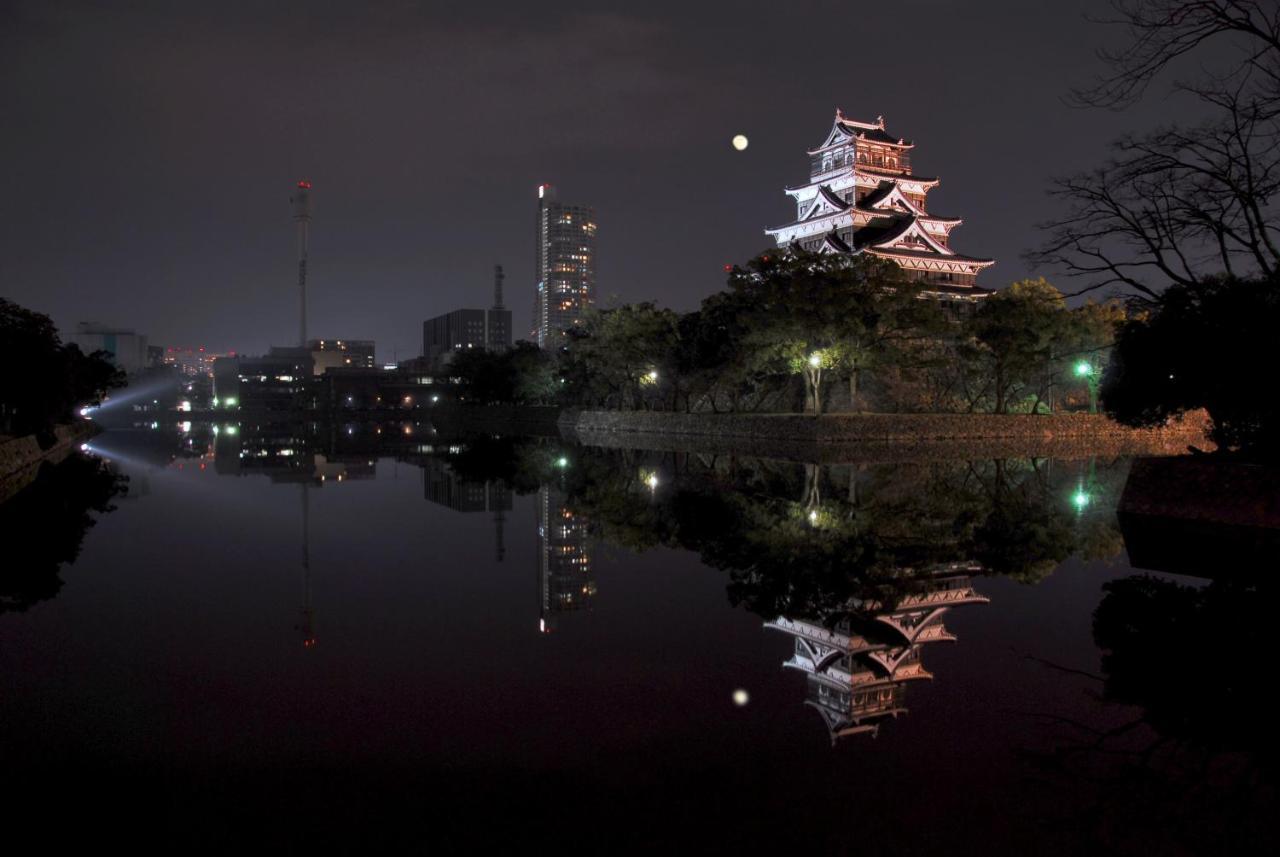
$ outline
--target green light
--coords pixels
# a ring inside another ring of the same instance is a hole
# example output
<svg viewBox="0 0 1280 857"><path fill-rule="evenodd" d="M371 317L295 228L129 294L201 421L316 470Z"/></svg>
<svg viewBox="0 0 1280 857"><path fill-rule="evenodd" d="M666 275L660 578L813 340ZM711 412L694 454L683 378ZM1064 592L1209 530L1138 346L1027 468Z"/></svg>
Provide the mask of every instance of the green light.
<svg viewBox="0 0 1280 857"><path fill-rule="evenodd" d="M569 463L568 459L565 457L561 457L556 460L556 466L560 468L566 468Z"/></svg>
<svg viewBox="0 0 1280 857"><path fill-rule="evenodd" d="M238 399L234 397L229 397L225 399L225 405L228 407L235 407L238 403Z"/></svg>
<svg viewBox="0 0 1280 857"><path fill-rule="evenodd" d="M1089 494L1081 488L1073 496L1072 500L1078 511L1087 508L1091 498Z"/></svg>
<svg viewBox="0 0 1280 857"><path fill-rule="evenodd" d="M1076 364L1075 369L1076 375L1083 377L1091 375L1093 371L1092 365L1086 361L1081 361Z"/></svg>

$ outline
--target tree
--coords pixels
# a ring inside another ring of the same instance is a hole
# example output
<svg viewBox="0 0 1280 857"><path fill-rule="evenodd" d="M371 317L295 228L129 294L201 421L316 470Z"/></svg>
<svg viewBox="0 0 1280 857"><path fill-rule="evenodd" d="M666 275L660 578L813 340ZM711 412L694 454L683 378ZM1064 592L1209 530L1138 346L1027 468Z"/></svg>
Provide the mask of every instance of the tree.
<svg viewBox="0 0 1280 857"><path fill-rule="evenodd" d="M1101 399L1106 410L1122 423L1138 426L1157 426L1190 410L1205 408L1212 420L1212 437L1221 449L1238 451L1248 456L1273 459L1280 457L1280 405L1271 390L1272 338L1280 325L1280 284L1273 280L1238 280L1223 278L1190 285L1171 286L1154 307L1125 321L1120 327L1112 362L1102 381Z"/></svg>
<svg viewBox="0 0 1280 857"><path fill-rule="evenodd" d="M1088 278L1085 290L1118 284L1154 301L1166 284L1188 286L1219 271L1234 276L1270 275L1280 269L1280 243L1270 202L1280 189L1280 19L1270 3L1259 0L1116 0L1111 24L1124 28L1129 41L1120 50L1104 55L1109 70L1094 86L1074 94L1078 104L1108 107L1123 106L1139 98L1153 81L1179 64L1210 59L1206 45L1224 43L1230 48L1230 62L1205 69L1201 82L1175 84L1174 88L1210 110L1211 119L1191 128L1169 126L1144 135L1125 137L1113 144L1113 157L1099 169L1057 180L1051 192L1066 205L1066 214L1048 224L1049 238L1033 258Z"/></svg>
<svg viewBox="0 0 1280 857"><path fill-rule="evenodd" d="M816 416L821 413L821 380L825 370L841 370L849 376L851 404L857 408L860 376L889 358L894 344L922 335L929 309L918 297L920 284L909 282L898 265L869 255L818 254L796 249L758 256L743 266L736 266L730 271L729 290L742 301L748 313L742 345L753 355L755 364L769 374L805 375L809 404Z"/></svg>
<svg viewBox="0 0 1280 857"><path fill-rule="evenodd" d="M571 392L624 409L653 407L662 401L665 381L675 369L678 316L671 310L657 308L651 301L588 313L578 335L569 337L563 351L564 375L574 383Z"/></svg>
<svg viewBox="0 0 1280 857"><path fill-rule="evenodd" d="M981 387L970 396L973 402L985 397L991 398L994 413L1007 413L1019 396L1031 390L1042 389L1047 380L1056 345L1063 340L1068 317L1063 295L1043 278L1033 280L1022 280L984 299L966 321L964 331L967 341L962 353L969 364L977 369Z"/></svg>
<svg viewBox="0 0 1280 857"><path fill-rule="evenodd" d="M55 424L73 419L77 408L98 403L109 390L125 384L125 374L114 366L104 351L85 356L75 344L63 345L50 318L0 298L0 429L19 435L35 433L46 446L52 443Z"/></svg>

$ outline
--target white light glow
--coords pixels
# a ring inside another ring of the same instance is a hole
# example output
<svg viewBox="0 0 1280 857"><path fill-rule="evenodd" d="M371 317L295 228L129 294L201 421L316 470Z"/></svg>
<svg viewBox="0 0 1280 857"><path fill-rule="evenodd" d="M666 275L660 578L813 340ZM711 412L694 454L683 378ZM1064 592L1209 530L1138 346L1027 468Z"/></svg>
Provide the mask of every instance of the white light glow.
<svg viewBox="0 0 1280 857"><path fill-rule="evenodd" d="M732 137L732 145L735 150L739 151L743 151L749 146L749 140L745 135L739 134Z"/></svg>

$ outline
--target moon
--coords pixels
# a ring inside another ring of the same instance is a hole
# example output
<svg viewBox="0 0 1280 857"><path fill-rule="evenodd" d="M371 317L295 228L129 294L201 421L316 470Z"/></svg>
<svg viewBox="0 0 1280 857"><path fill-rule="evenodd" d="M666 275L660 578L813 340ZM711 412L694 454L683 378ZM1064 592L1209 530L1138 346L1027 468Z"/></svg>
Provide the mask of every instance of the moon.
<svg viewBox="0 0 1280 857"><path fill-rule="evenodd" d="M732 145L736 150L741 151L745 150L749 144L748 138L745 135L739 134L732 138Z"/></svg>

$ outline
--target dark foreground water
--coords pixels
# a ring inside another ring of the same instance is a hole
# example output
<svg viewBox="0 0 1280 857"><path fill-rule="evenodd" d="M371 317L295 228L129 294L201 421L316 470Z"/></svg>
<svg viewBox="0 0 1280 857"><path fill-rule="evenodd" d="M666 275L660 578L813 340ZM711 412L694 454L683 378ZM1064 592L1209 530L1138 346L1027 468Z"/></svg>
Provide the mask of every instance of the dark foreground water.
<svg viewBox="0 0 1280 857"><path fill-rule="evenodd" d="M187 431L110 431L0 509L0 769L9 837L32 834L52 848L73 838L179 852L366 853L385 850L646 853L703 849L837 854L1262 853L1274 846L1273 597L1261 564L1181 556L1197 576L1139 571L1126 557L1167 555L1165 537L1119 524L1114 511L1129 462L1021 460L818 466L736 457L583 449L557 441L443 440L418 425L259 432L195 426Z"/></svg>

